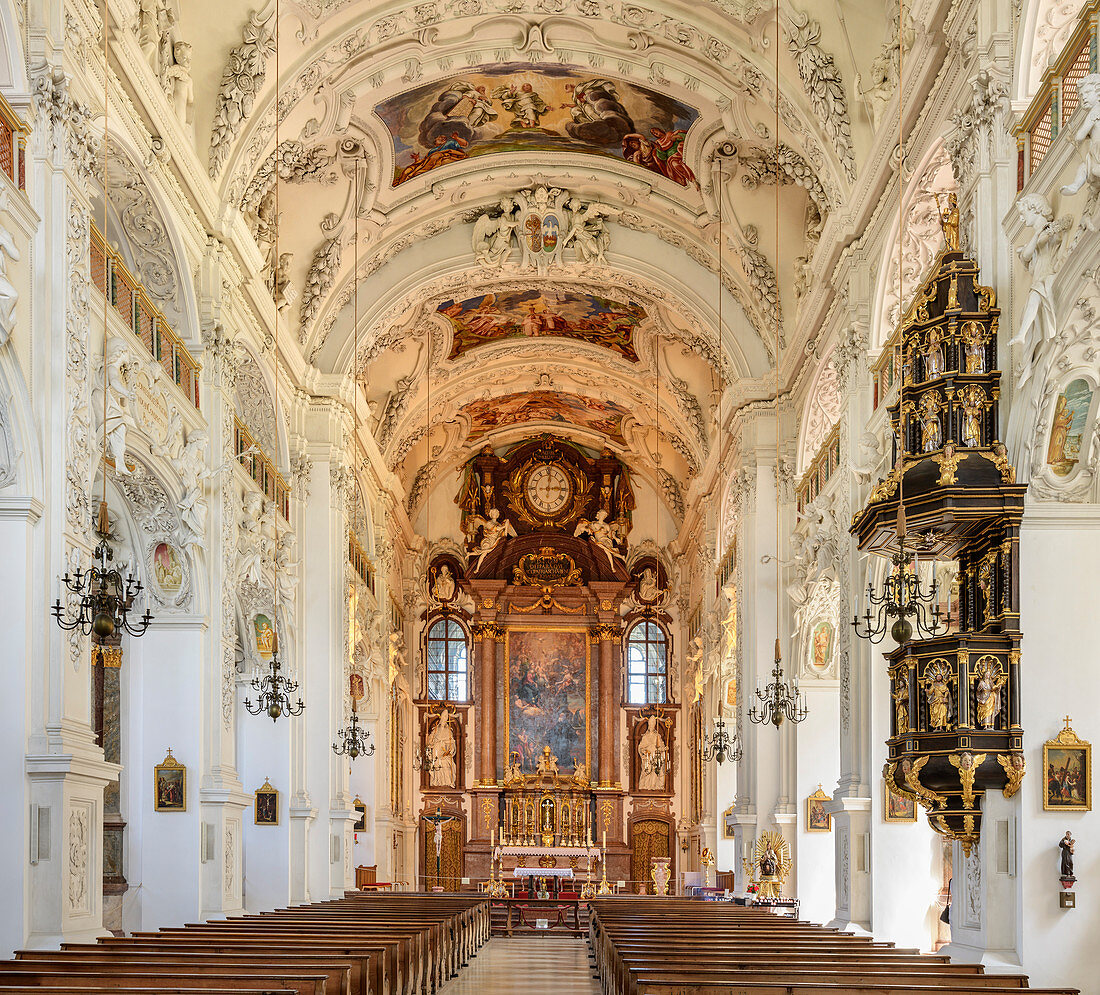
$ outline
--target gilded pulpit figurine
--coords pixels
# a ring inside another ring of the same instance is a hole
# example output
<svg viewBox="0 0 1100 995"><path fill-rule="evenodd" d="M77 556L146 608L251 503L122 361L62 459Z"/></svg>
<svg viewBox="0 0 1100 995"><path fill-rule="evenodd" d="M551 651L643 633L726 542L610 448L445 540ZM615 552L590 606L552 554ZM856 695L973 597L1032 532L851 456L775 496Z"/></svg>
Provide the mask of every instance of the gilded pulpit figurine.
<svg viewBox="0 0 1100 995"><path fill-rule="evenodd" d="M899 682L893 693L895 704L895 735L902 736L909 732L909 694L908 687L904 682Z"/></svg>
<svg viewBox="0 0 1100 995"><path fill-rule="evenodd" d="M925 355L925 380L930 379L943 374L945 367L944 353L941 332L937 327L933 326L928 333L928 343Z"/></svg>
<svg viewBox="0 0 1100 995"><path fill-rule="evenodd" d="M985 374L985 346L984 337L981 326L977 321L971 320L963 323L960 331L964 352L964 369L966 374Z"/></svg>
<svg viewBox="0 0 1100 995"><path fill-rule="evenodd" d="M923 452L931 452L940 448L942 444L942 432L940 416L940 407L935 390L923 395L919 403L919 411L922 443L921 447Z"/></svg>
<svg viewBox="0 0 1100 995"><path fill-rule="evenodd" d="M950 252L959 250L960 216L956 193L952 192L947 195L946 206L941 205L938 196L934 195L940 215L940 225L945 239L946 247Z"/></svg>
<svg viewBox="0 0 1100 995"><path fill-rule="evenodd" d="M945 661L936 660L929 665L921 682L923 686L928 713L928 726L934 730L943 730L948 728L952 717L953 707L950 684L950 671Z"/></svg>
<svg viewBox="0 0 1100 995"><path fill-rule="evenodd" d="M1003 673L999 662L990 656L979 660L975 673L977 680L975 687L976 697L976 716L978 725L984 729L993 729L997 715L1001 709L1001 691L1007 681L1007 675Z"/></svg>

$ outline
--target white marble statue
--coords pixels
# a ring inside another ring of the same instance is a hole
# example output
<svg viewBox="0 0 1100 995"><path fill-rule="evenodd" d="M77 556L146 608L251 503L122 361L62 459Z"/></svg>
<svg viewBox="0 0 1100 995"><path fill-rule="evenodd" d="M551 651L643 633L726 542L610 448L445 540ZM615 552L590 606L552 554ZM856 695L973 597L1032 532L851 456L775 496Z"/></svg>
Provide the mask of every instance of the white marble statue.
<svg viewBox="0 0 1100 995"><path fill-rule="evenodd" d="M104 388L106 393L105 414L105 430L116 473L124 475L130 473L125 463L126 440L127 430L136 426L133 412L134 390L132 379L133 361L126 346L116 344L108 355Z"/></svg>
<svg viewBox="0 0 1100 995"><path fill-rule="evenodd" d="M204 497L205 483L213 475L206 463L207 433L202 430L194 430L187 434L187 441L178 457L172 460L172 465L179 475L184 488L184 493L179 506L180 519L186 531L183 541L183 545L204 545L207 503Z"/></svg>
<svg viewBox="0 0 1100 995"><path fill-rule="evenodd" d="M878 437L872 432L867 431L861 434L857 444L858 460L850 460L850 466L860 484L865 484L869 482L873 474L882 462L882 452Z"/></svg>
<svg viewBox="0 0 1100 995"><path fill-rule="evenodd" d="M643 570L638 580L638 600L645 604L653 604L657 602L660 596L657 571L652 566L647 566Z"/></svg>
<svg viewBox="0 0 1100 995"><path fill-rule="evenodd" d="M648 716L646 727L638 741L638 753L640 762L638 784L639 791L658 791L664 789L666 779L664 767L657 769L656 757L663 751L665 745L658 726L656 716Z"/></svg>
<svg viewBox="0 0 1100 995"><path fill-rule="evenodd" d="M1087 184L1093 197L1100 191L1100 74L1091 73L1082 77L1078 85L1079 104L1085 109L1086 113L1074 137L1076 144L1088 142L1082 162L1073 180L1061 188L1062 195L1074 195Z"/></svg>
<svg viewBox="0 0 1100 995"><path fill-rule="evenodd" d="M1055 221L1050 203L1041 194L1027 194L1017 201L1016 208L1025 225L1033 231L1028 242L1017 251L1031 275L1031 284L1018 329L1010 344L1023 348L1018 383L1022 386L1032 376L1044 344L1055 337L1056 329L1053 288L1063 238L1070 225L1069 219L1064 217Z"/></svg>
<svg viewBox="0 0 1100 995"><path fill-rule="evenodd" d="M599 508L593 520L580 519L573 535L577 537L587 534L591 540L606 556L609 564L613 569L617 562L625 564L625 557L616 546L622 537L620 523L607 521L607 511Z"/></svg>
<svg viewBox="0 0 1100 995"><path fill-rule="evenodd" d="M7 274L7 260L18 262L21 256L15 244L13 233L0 225L0 345L5 344L14 329L16 304L18 300L18 291Z"/></svg>
<svg viewBox="0 0 1100 995"><path fill-rule="evenodd" d="M263 512L263 495L249 487L244 494L242 512L238 525L238 559L237 572L239 580L257 585L261 582L262 572L262 544L261 519Z"/></svg>
<svg viewBox="0 0 1100 995"><path fill-rule="evenodd" d="M165 70L169 97L176 115L182 125L189 127L193 121L194 89L191 68L192 46L185 42L177 42L172 46L173 62Z"/></svg>
<svg viewBox="0 0 1100 995"><path fill-rule="evenodd" d="M453 716L450 709L445 705L427 737L427 746L431 753L433 765L429 775L429 782L432 787L456 787L457 769L456 760L457 746L453 730Z"/></svg>
<svg viewBox="0 0 1100 995"><path fill-rule="evenodd" d="M579 261L590 264L606 265L605 252L610 243L610 236L604 220L610 213L610 209L599 203L592 203L584 207L581 201L574 199L567 205L573 213L571 227L562 240L563 248L572 241Z"/></svg>
<svg viewBox="0 0 1100 995"><path fill-rule="evenodd" d="M474 255L478 264L487 268L501 268L512 247L512 234L518 223L514 216L515 204L511 198L505 197L499 203L500 215L495 217L486 212L475 221L472 242Z"/></svg>
<svg viewBox="0 0 1100 995"><path fill-rule="evenodd" d="M474 570L479 569L485 557L507 538L516 537L516 533L509 519L500 520L500 511L494 508L489 511L488 518L479 515L468 518L465 524L467 538L472 544L479 528L482 532L482 539L471 549L471 555L477 555Z"/></svg>

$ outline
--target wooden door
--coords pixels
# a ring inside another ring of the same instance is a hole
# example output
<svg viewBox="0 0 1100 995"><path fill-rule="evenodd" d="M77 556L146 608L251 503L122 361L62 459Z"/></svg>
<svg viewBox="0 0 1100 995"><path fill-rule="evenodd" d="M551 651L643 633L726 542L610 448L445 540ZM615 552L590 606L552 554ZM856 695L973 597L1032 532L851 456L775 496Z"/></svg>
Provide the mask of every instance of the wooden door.
<svg viewBox="0 0 1100 995"><path fill-rule="evenodd" d="M424 882L423 889L428 890L440 885L445 891L459 891L463 872L463 823L459 818L455 818L444 824L438 864L439 871L437 876L437 858L435 840L435 826L423 819L421 823L421 874Z"/></svg>
<svg viewBox="0 0 1100 995"><path fill-rule="evenodd" d="M634 890L640 894L650 893L652 886L650 875L652 857L670 857L670 827L666 821L654 819L634 821L631 826L631 844L632 848L631 869Z"/></svg>

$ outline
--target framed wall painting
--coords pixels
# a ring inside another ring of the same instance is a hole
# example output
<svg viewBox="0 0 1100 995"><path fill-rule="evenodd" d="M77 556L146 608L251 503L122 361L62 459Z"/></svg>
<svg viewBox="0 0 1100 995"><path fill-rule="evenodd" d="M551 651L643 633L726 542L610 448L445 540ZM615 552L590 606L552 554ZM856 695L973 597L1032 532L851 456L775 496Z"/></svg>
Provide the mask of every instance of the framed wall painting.
<svg viewBox="0 0 1100 995"><path fill-rule="evenodd" d="M730 806L723 814L723 822L724 838L729 839L735 839L736 820L734 817L734 806Z"/></svg>
<svg viewBox="0 0 1100 995"><path fill-rule="evenodd" d="M1072 729L1068 715L1064 720L1065 728L1052 740L1043 745L1043 806L1046 811L1091 811L1091 744L1079 738Z"/></svg>
<svg viewBox="0 0 1100 995"><path fill-rule="evenodd" d="M826 811L824 804L831 799L823 790L820 783L818 789L805 800L805 827L807 832L830 832L832 828L831 814Z"/></svg>
<svg viewBox="0 0 1100 995"><path fill-rule="evenodd" d="M255 792L254 813L254 825L279 825L278 804L279 791L271 785L269 779L265 778L264 784Z"/></svg>
<svg viewBox="0 0 1100 995"><path fill-rule="evenodd" d="M366 832L366 806L360 797L356 796L353 805L356 815L356 821L353 826L353 832L358 833Z"/></svg>
<svg viewBox="0 0 1100 995"><path fill-rule="evenodd" d="M154 806L156 812L186 812L186 768L173 757L171 749L168 749L166 756L162 762L154 767Z"/></svg>
<svg viewBox="0 0 1100 995"><path fill-rule="evenodd" d="M915 823L917 819L915 799L909 795L903 795L892 788L889 782L884 779L883 784L884 793L883 800L883 807L884 821L890 823Z"/></svg>

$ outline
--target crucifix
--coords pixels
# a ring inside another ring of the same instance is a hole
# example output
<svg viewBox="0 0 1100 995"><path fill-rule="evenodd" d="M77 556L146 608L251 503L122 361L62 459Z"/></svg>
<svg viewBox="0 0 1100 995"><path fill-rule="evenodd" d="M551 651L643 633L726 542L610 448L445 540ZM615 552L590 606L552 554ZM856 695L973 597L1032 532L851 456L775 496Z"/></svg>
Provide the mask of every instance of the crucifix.
<svg viewBox="0 0 1100 995"><path fill-rule="evenodd" d="M434 825L434 838L436 858L436 884L441 887L441 853L443 838L443 827L455 819L451 816L444 816L441 812L440 806L436 806L435 814L423 816L426 821Z"/></svg>
<svg viewBox="0 0 1100 995"><path fill-rule="evenodd" d="M554 805L552 799L546 798L541 802L541 807L543 815L543 820L542 831L545 833L553 831L553 811Z"/></svg>

